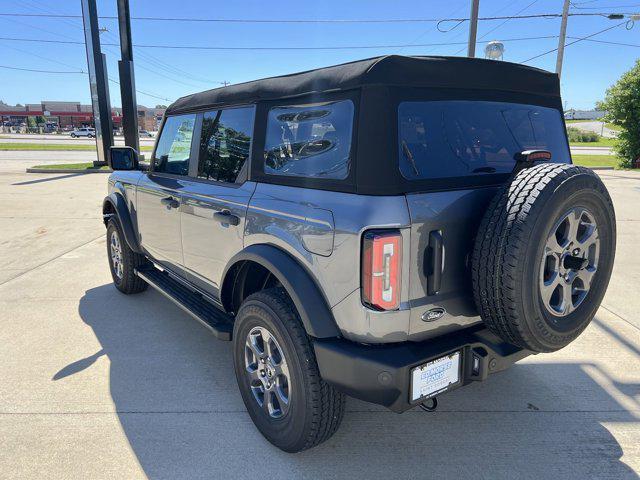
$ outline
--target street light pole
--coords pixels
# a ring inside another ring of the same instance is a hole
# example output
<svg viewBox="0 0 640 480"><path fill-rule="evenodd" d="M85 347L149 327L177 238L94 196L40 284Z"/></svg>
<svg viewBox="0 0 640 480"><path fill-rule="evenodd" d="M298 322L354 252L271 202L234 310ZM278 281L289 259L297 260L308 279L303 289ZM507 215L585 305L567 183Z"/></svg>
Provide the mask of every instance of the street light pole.
<svg viewBox="0 0 640 480"><path fill-rule="evenodd" d="M564 3L560 30L558 47L557 51L556 72L559 76L561 76L566 37L567 23L569 8L570 4L570 0L565 0Z"/></svg>
<svg viewBox="0 0 640 480"><path fill-rule="evenodd" d="M469 32L468 47L468 51L467 56L471 58L475 57L476 45L477 28L479 7L479 0L472 0L471 4L470 23Z"/></svg>

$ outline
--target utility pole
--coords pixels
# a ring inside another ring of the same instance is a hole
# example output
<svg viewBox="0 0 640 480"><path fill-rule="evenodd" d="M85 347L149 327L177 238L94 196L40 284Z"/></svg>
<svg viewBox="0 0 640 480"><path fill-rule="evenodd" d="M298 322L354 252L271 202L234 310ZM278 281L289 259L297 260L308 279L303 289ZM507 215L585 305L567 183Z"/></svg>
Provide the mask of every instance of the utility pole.
<svg viewBox="0 0 640 480"><path fill-rule="evenodd" d="M570 0L565 0L564 3L560 30L558 47L557 51L556 72L559 76L561 76L566 37L567 23L568 15L570 4Z"/></svg>
<svg viewBox="0 0 640 480"><path fill-rule="evenodd" d="M477 28L479 8L479 0L472 0L471 2L470 25L469 29L468 50L467 56L471 58L475 57L476 45Z"/></svg>
<svg viewBox="0 0 640 480"><path fill-rule="evenodd" d="M101 53L96 0L81 0L87 59L92 107L95 129L98 162L93 162L98 166L106 165L109 157L110 149L113 144L113 133L106 61L106 56Z"/></svg>
<svg viewBox="0 0 640 480"><path fill-rule="evenodd" d="M119 69L121 99L122 103L122 123L126 145L133 148L139 153L138 119L133 60L133 52L131 36L129 0L117 0L121 55L121 59L118 63Z"/></svg>

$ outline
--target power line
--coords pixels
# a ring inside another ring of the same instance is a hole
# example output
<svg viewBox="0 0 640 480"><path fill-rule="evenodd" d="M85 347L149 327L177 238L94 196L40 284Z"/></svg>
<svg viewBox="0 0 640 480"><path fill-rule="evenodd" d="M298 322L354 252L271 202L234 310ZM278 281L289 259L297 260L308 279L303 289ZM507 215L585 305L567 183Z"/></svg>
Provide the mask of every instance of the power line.
<svg viewBox="0 0 640 480"><path fill-rule="evenodd" d="M202 50L231 51L260 51L267 50L286 51L331 50L368 49L383 49L402 48L459 45L465 44L468 42L441 42L437 43L407 44L367 45L320 46L294 47L273 47L251 46L246 47L224 46L173 45L134 44L134 47L141 48L184 49ZM84 42L78 41L6 37L0 37L0 41L15 41L41 43L84 45ZM548 36L539 36L529 37L507 38L501 40L505 42L537 40L544 39L557 38L556 34ZM118 44L108 43L104 43L101 45L114 46ZM482 41L481 43L488 43L488 41Z"/></svg>
<svg viewBox="0 0 640 480"><path fill-rule="evenodd" d="M438 25L438 24L424 31L408 43L415 43L422 39L428 34L437 29ZM451 11L450 16L457 14L462 10L468 8L465 1L462 5ZM399 54L403 49L402 47L395 52ZM433 49L429 49L430 52Z"/></svg>
<svg viewBox="0 0 640 480"><path fill-rule="evenodd" d="M606 5L606 8L611 8L615 9L620 8L635 8L640 7L640 4L632 4L630 5ZM602 6L598 7L583 7L579 6L582 4L577 4L573 2L571 2L572 7L577 9L584 10L591 10L604 8Z"/></svg>
<svg viewBox="0 0 640 480"><path fill-rule="evenodd" d="M431 18L389 19L275 19L205 18L173 17L131 17L131 20L144 21L179 22L211 23L268 24L338 24L369 23L373 24L390 23L423 23L454 22L467 21L469 18L447 18L443 19ZM561 17L561 14L553 13L535 14L523 16L503 16L479 17L478 20L485 21L512 19L547 18ZM34 17L53 18L70 18L81 19L82 15L59 14L16 13L1 12L0 16ZM580 13L573 12L570 16L605 16L609 13L584 12ZM100 19L117 20L118 16L101 16Z"/></svg>
<svg viewBox="0 0 640 480"><path fill-rule="evenodd" d="M485 38L491 33L496 30L500 28L513 18L508 18L499 24L493 28L481 35L478 40ZM523 8L519 10L515 13L514 18L518 15L526 10L538 2L540 0L534 0ZM454 55L456 55L464 51L464 46L463 48L455 52Z"/></svg>
<svg viewBox="0 0 640 480"><path fill-rule="evenodd" d="M4 68L6 69L22 71L40 73L63 74L87 74L83 71L59 71L47 70L33 69L16 67L3 65L0 65L0 68Z"/></svg>
<svg viewBox="0 0 640 480"><path fill-rule="evenodd" d="M591 34L584 37L580 37L573 41L565 44L565 48L581 41L587 40L592 37L613 29L628 23L627 21L623 21L625 22L618 23L605 29L599 31ZM521 63L527 63L530 61L546 55L550 53L554 52L558 50L558 48L554 48L554 49L547 51L532 57L520 62Z"/></svg>
<svg viewBox="0 0 640 480"><path fill-rule="evenodd" d="M170 77L151 68L145 67L144 63L151 64L166 71L168 69L160 65L156 59L150 54L143 51L138 52L139 59L136 63L136 67L153 73L159 76L180 84L196 88L200 88L196 85L187 83L181 79L190 76L188 73L180 71L177 74L171 71L168 72L175 76L180 76L180 80ZM23 0L23 2L29 2L22 5L33 11L36 11L38 15L46 14L56 14L56 12L44 6L36 0ZM62 17L62 22L85 33L82 25ZM120 52L107 46L104 50L110 53L116 58L120 58ZM111 38L113 42L119 42L119 40L106 29L102 32L106 38ZM62 35L56 32L49 32L59 36L74 39L66 35ZM38 28L27 24L22 24L34 28Z"/></svg>
<svg viewBox="0 0 640 480"><path fill-rule="evenodd" d="M176 79L153 69L144 66L144 62L155 65L160 61L156 61L152 55L143 51L138 52L140 58L137 63L136 67L150 72L158 76L162 77L180 84L195 88L200 88L198 85L190 84L180 79ZM23 7L39 13L27 15L44 15L41 12L45 14L57 14L52 10L48 9L35 0L33 1L27 0L23 0ZM27 27L44 31L51 34L73 40L73 37L61 33L48 30L15 20L11 18L4 19L20 24ZM84 28L76 23L61 17L62 22L74 28L78 29L84 33ZM183 77L191 77L188 73L174 69L178 71L178 74L168 71L173 75ZM120 53L106 46L105 50L109 52L117 58L119 58ZM119 42L107 29L104 35L113 39L112 42ZM161 65L156 65L161 69L169 70ZM199 82L212 84L213 82ZM119 45L119 43L115 43L111 45ZM145 60L147 58L154 60Z"/></svg>
<svg viewBox="0 0 640 480"><path fill-rule="evenodd" d="M156 95L143 91L136 89L136 92L150 97L169 102L173 102L170 99ZM121 84L116 80L108 76L108 80L113 83L117 85Z"/></svg>
<svg viewBox="0 0 640 480"><path fill-rule="evenodd" d="M78 68L74 65L71 65L64 62L59 61L55 59L43 56L29 51L6 45L5 47L16 51L42 59L49 62L58 64L66 67L73 68ZM82 73L86 73L84 70Z"/></svg>
<svg viewBox="0 0 640 480"><path fill-rule="evenodd" d="M593 39L584 39L585 41L604 44L611 45L621 46L634 47L640 48L640 44L635 44L620 42L608 41ZM567 38L571 39L575 39L579 37L572 37L568 36Z"/></svg>

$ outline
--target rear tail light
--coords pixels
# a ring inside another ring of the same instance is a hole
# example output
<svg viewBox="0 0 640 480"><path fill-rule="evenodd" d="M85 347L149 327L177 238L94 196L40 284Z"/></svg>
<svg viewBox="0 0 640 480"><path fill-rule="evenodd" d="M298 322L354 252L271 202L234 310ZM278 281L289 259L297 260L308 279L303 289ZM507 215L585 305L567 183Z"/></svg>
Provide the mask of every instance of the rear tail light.
<svg viewBox="0 0 640 480"><path fill-rule="evenodd" d="M363 303L373 308L383 310L393 310L398 308L400 303L402 252L402 238L399 230L388 230L386 231L370 231L365 233L363 240L362 263L362 295Z"/></svg>

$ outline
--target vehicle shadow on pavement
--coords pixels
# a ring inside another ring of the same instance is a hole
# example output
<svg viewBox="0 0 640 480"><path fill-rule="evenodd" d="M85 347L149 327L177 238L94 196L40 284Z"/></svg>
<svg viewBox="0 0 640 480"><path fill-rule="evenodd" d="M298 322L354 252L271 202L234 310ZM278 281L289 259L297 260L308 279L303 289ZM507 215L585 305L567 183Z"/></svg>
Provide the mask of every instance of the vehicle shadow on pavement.
<svg viewBox="0 0 640 480"><path fill-rule="evenodd" d="M206 330L154 290L126 297L109 284L87 290L78 305L82 320L92 328L103 349L60 370L53 378L63 378L90 367L97 358L105 354L110 362L110 391L124 433L148 478L277 478L519 478L639 478L621 459L623 452L612 432L618 426L633 435L630 425L637 429L639 384L614 386L635 398L636 408L624 407L596 379L607 375L595 364L569 363L521 363L481 384L475 384L442 397L438 412L428 413L416 409L399 416L380 407L349 399L344 424L333 438L315 449L294 455L282 453L263 439L253 425L238 393L232 366L231 344L215 340Z"/></svg>

